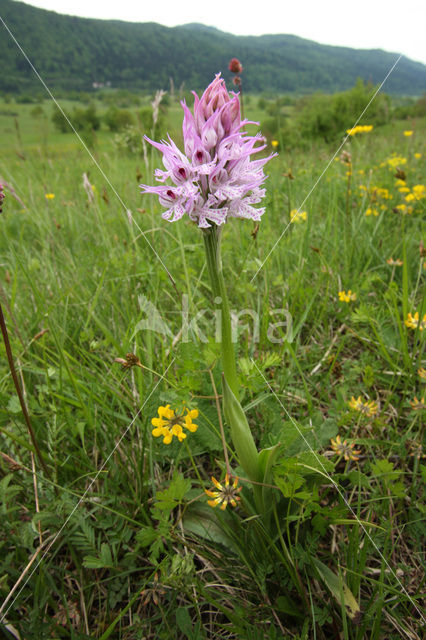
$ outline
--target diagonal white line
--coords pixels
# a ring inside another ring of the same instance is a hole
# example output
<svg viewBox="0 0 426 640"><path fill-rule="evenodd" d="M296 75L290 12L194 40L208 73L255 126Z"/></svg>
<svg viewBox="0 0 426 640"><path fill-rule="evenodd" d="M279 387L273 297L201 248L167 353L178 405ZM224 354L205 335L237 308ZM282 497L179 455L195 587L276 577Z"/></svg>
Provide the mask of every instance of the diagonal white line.
<svg viewBox="0 0 426 640"><path fill-rule="evenodd" d="M295 421L289 413L257 365L253 358L250 358L266 384L284 411L295 427L309 449L323 469L324 474L333 485L358 523L381 558L385 563L389 570L396 580L405 594L421 617L426 624L426 618L416 604L414 600L407 591L390 565L362 523L357 516L336 482L327 472L318 454L314 451Z"/></svg>
<svg viewBox="0 0 426 640"><path fill-rule="evenodd" d="M255 279L260 271L287 231L294 218L295 218L319 183L337 155L349 138L349 134L347 134L343 141L329 161L324 169L295 213L287 224L283 231L270 250L260 266L250 281L251 282ZM401 53L386 75L384 79L375 92L364 109L351 128L353 129L358 123L373 101L398 63L402 56Z"/></svg>
<svg viewBox="0 0 426 640"><path fill-rule="evenodd" d="M22 47L15 37L2 17L0 15L0 20L3 25L41 83L52 100L84 148L99 171L110 187L122 206L128 216L129 211L121 197L91 152L58 102L47 85L46 84ZM171 274L158 253L150 242L146 235L136 221L132 217L132 221L135 225L140 233L163 267L175 289L176 289L176 284Z"/></svg>
<svg viewBox="0 0 426 640"><path fill-rule="evenodd" d="M137 412L115 445L113 449L98 470L85 491L64 522L61 527L47 547L35 566L32 571L28 574L26 579L5 611L3 611L8 603L9 597L13 592L16 587L13 587L0 608L0 623L4 621L8 612L32 576L51 549L77 509L83 501L112 456L142 411L144 407L162 380L164 380L165 376L175 360L175 358L172 360Z"/></svg>

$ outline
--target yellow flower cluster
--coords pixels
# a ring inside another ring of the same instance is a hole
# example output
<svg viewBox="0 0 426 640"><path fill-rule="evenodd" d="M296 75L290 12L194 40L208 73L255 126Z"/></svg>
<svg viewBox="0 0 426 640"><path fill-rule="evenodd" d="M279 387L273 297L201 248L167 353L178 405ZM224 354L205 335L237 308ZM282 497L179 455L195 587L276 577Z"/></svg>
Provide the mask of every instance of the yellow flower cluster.
<svg viewBox="0 0 426 640"><path fill-rule="evenodd" d="M372 401L367 401L363 402L360 395L356 400L353 395L351 399L348 403L350 408L363 414L369 417L375 416L378 412L378 406L376 402Z"/></svg>
<svg viewBox="0 0 426 640"><path fill-rule="evenodd" d="M362 194L367 195L370 201L370 205L367 209L365 213L366 216L373 216L377 217L381 211L386 210L387 206L382 202L381 204L379 200L390 200L394 197L387 188L383 187L375 186L368 187L362 184L358 186Z"/></svg>
<svg viewBox="0 0 426 640"><path fill-rule="evenodd" d="M413 207L411 206L407 206L407 205L403 203L401 204L396 205L395 209L401 213L403 214L410 215L413 213Z"/></svg>
<svg viewBox="0 0 426 640"><path fill-rule="evenodd" d="M51 193L46 193L45 196L46 199L49 200L53 200L55 198L55 194Z"/></svg>
<svg viewBox="0 0 426 640"><path fill-rule="evenodd" d="M413 131L411 130L405 130L403 133L404 136L407 137L411 137L413 135Z"/></svg>
<svg viewBox="0 0 426 640"><path fill-rule="evenodd" d="M299 224L300 223L307 220L307 212L305 211L298 211L297 209L293 209L290 213L290 222Z"/></svg>
<svg viewBox="0 0 426 640"><path fill-rule="evenodd" d="M151 422L154 427L152 434L155 437L163 437L163 444L171 444L174 435L181 443L187 436L183 429L186 429L190 432L195 432L198 427L192 420L198 417L198 409L184 409L187 413L176 415L174 410L168 405L158 407L158 418L154 417Z"/></svg>
<svg viewBox="0 0 426 640"><path fill-rule="evenodd" d="M395 180L395 186L400 187L405 187L406 185L406 177L405 177L400 177ZM405 176L405 172L404 175ZM396 175L395 176L396 178Z"/></svg>
<svg viewBox="0 0 426 640"><path fill-rule="evenodd" d="M422 381L426 381L426 369L423 367L422 367L418 369L418 374L420 378Z"/></svg>
<svg viewBox="0 0 426 640"><path fill-rule="evenodd" d="M413 185L411 191L407 186L406 189L407 194L404 199L408 202L418 201L426 197L426 188L424 184ZM402 188L398 189L401 191Z"/></svg>
<svg viewBox="0 0 426 640"><path fill-rule="evenodd" d="M384 199L392 199L393 197L392 195L387 188L377 187L373 187L372 193L372 197L374 197Z"/></svg>
<svg viewBox="0 0 426 640"><path fill-rule="evenodd" d="M356 300L357 296L355 292L354 294L350 289L346 294L346 291L338 291L339 301L348 303L352 301Z"/></svg>
<svg viewBox="0 0 426 640"><path fill-rule="evenodd" d="M346 130L346 133L350 136L356 135L356 134L360 133L364 133L371 132L373 128L373 125L359 125L357 126Z"/></svg>
<svg viewBox="0 0 426 640"><path fill-rule="evenodd" d="M409 328L415 329L419 328L420 331L423 331L426 327L426 313L423 317L421 321L420 322L419 316L419 312L415 312L413 316L411 313L408 313L407 317L405 321L405 325Z"/></svg>
<svg viewBox="0 0 426 640"><path fill-rule="evenodd" d="M407 163L407 159L404 157L394 154L389 158L387 159L387 163L391 169L395 169L401 165L403 165Z"/></svg>
<svg viewBox="0 0 426 640"><path fill-rule="evenodd" d="M379 211L376 208L368 207L365 213L366 216L370 216L371 215L376 217L379 215Z"/></svg>
<svg viewBox="0 0 426 640"><path fill-rule="evenodd" d="M386 260L387 264L388 264L391 266L401 266L403 265L403 261L399 259L394 260L392 257Z"/></svg>
<svg viewBox="0 0 426 640"><path fill-rule="evenodd" d="M213 477L211 479L213 484L216 488L216 490L205 490L205 493L213 500L208 500L208 504L212 507L216 507L220 504L220 509L225 510L229 502L233 507L237 507L237 501L241 500L238 494L243 487L238 486L238 480L237 476L232 482L232 477L227 474L226 472L224 485L222 484Z"/></svg>
<svg viewBox="0 0 426 640"><path fill-rule="evenodd" d="M331 446L334 452L335 452L339 455L343 456L346 461L350 460L357 461L361 452L360 450L356 450L353 443L349 443L345 440L342 441L340 436L338 435L335 439L331 439Z"/></svg>

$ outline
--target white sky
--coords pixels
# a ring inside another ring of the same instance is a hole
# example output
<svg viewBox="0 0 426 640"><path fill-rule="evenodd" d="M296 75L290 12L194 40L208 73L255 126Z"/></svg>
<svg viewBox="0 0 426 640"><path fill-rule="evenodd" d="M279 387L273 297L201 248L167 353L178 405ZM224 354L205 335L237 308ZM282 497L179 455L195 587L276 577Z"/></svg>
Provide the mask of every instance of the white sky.
<svg viewBox="0 0 426 640"><path fill-rule="evenodd" d="M347 46L355 48L378 48L401 54L426 64L426 2L422 0L357 0L353 3L337 0L253 0L249 8L249 0L121 0L117 3L104 0L30 0L27 4L67 14L93 18L114 19L136 22L156 22L166 26L175 26L191 22L198 22L236 35L291 34L326 44Z"/></svg>

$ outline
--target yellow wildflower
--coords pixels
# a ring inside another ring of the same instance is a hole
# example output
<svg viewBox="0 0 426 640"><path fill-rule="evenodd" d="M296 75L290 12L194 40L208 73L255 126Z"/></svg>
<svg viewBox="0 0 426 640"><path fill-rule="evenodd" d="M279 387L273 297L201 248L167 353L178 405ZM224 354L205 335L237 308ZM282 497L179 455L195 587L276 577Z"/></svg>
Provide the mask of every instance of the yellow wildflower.
<svg viewBox="0 0 426 640"><path fill-rule="evenodd" d="M413 210L413 207L411 206L407 206L407 205L403 203L398 205L397 205L394 210L395 212L399 212L405 214L412 214Z"/></svg>
<svg viewBox="0 0 426 640"><path fill-rule="evenodd" d="M158 418L154 417L151 422L155 428L151 431L154 437L163 437L163 444L171 444L173 436L177 437L181 443L187 436L183 429L193 432L197 431L198 426L191 421L198 416L198 410L194 409L190 410L186 408L186 414L176 415L174 410L168 405L158 407Z"/></svg>
<svg viewBox="0 0 426 640"><path fill-rule="evenodd" d="M415 197L415 199L419 200L425 197L426 197L426 189L425 185L421 184L417 184L419 185L415 185L412 187L412 191Z"/></svg>
<svg viewBox="0 0 426 640"><path fill-rule="evenodd" d="M426 381L426 369L422 367L418 369L418 374L420 378L422 381Z"/></svg>
<svg viewBox="0 0 426 640"><path fill-rule="evenodd" d="M46 193L45 196L46 199L49 200L53 200L55 198L55 194L51 193Z"/></svg>
<svg viewBox="0 0 426 640"><path fill-rule="evenodd" d="M385 199L392 199L392 196L387 188L376 187L375 190L376 193L378 197Z"/></svg>
<svg viewBox="0 0 426 640"><path fill-rule="evenodd" d="M290 222L293 223L300 223L307 220L307 212L305 211L298 211L297 209L293 209L290 213Z"/></svg>
<svg viewBox="0 0 426 640"><path fill-rule="evenodd" d="M387 159L387 161L388 165L393 169L395 169L400 165L406 164L408 160L404 157L394 155Z"/></svg>
<svg viewBox="0 0 426 640"><path fill-rule="evenodd" d="M420 400L415 396L413 401L410 401L410 404L413 410L422 410L426 409L425 399L423 396Z"/></svg>
<svg viewBox="0 0 426 640"><path fill-rule="evenodd" d="M411 130L405 130L403 133L403 134L405 137L409 137L413 135L413 131Z"/></svg>
<svg viewBox="0 0 426 640"><path fill-rule="evenodd" d="M387 259L387 264L391 265L392 266L401 266L403 265L403 261L399 259L394 260L391 256L391 258Z"/></svg>
<svg viewBox="0 0 426 640"><path fill-rule="evenodd" d="M426 313L423 317L421 321L420 322L419 316L419 312L415 312L413 316L411 313L408 313L407 317L405 321L405 325L409 328L415 329L419 328L420 331L423 331L426 327Z"/></svg>
<svg viewBox="0 0 426 640"><path fill-rule="evenodd" d="M279 141L278 141L274 139L274 140L271 141L271 145L275 150L279 145Z"/></svg>
<svg viewBox="0 0 426 640"><path fill-rule="evenodd" d="M417 159L421 159L422 155L421 153L417 152L415 154L414 152L414 157Z"/></svg>
<svg viewBox="0 0 426 640"><path fill-rule="evenodd" d="M343 442L338 434L335 439L331 439L331 446L333 450L339 455L343 456L346 461L352 460L357 461L361 452L362 451L354 449L354 443L348 443L345 439Z"/></svg>
<svg viewBox="0 0 426 640"><path fill-rule="evenodd" d="M367 401L363 402L360 395L356 400L353 395L351 399L348 403L351 408L369 417L375 416L378 412L378 404L373 401Z"/></svg>
<svg viewBox="0 0 426 640"><path fill-rule="evenodd" d="M346 294L346 291L338 291L339 301L348 303L351 301L355 301L357 297L356 293L353 293L350 289Z"/></svg>
<svg viewBox="0 0 426 640"><path fill-rule="evenodd" d="M229 476L226 472L224 485L222 484L213 477L211 479L213 484L216 488L216 490L205 490L205 493L213 500L208 500L208 504L212 507L217 507L220 503L220 509L225 510L229 502L233 507L237 507L237 502L241 499L238 495L242 488L240 485L238 488L238 480L237 476L232 482L232 476Z"/></svg>
<svg viewBox="0 0 426 640"><path fill-rule="evenodd" d="M406 186L402 186L398 188L398 191L401 193L408 193L410 192L410 188Z"/></svg>
<svg viewBox="0 0 426 640"><path fill-rule="evenodd" d="M377 217L379 214L378 210L376 208L368 207L365 213L366 216L372 216L370 215Z"/></svg>
<svg viewBox="0 0 426 640"><path fill-rule="evenodd" d="M373 129L373 125L358 125L350 129L347 129L346 132L350 137L359 133L365 133L369 132Z"/></svg>

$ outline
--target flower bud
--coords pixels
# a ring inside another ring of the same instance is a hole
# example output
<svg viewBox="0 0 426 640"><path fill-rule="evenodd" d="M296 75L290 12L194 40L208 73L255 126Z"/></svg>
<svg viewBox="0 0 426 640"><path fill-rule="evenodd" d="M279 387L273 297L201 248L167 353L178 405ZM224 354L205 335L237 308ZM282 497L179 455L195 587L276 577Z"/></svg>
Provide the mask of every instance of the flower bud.
<svg viewBox="0 0 426 640"><path fill-rule="evenodd" d="M242 72L243 68L241 62L236 58L232 58L229 63L229 67L228 67L231 72L234 73L238 74Z"/></svg>

